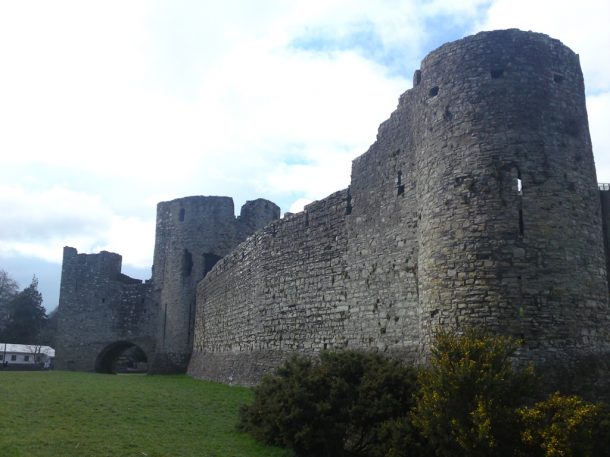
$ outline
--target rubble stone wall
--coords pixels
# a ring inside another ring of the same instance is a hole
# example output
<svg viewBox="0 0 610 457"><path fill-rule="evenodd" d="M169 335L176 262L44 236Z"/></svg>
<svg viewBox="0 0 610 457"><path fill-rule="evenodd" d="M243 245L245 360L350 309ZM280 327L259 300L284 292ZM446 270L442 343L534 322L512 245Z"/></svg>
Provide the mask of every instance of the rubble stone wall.
<svg viewBox="0 0 610 457"><path fill-rule="evenodd" d="M558 41L538 33L507 30L482 33L445 45L429 54L415 73L413 88L401 96L396 111L380 127L375 144L353 163L351 186L341 196L345 217L326 217L320 237L309 229L320 207L332 207L338 193L307 208L305 212L276 223L238 247L198 287L195 351L189 372L194 376L229 382L254 383L290 352L314 352L327 347L352 347L386 352L417 361L425 361L433 333L440 328L464 329L475 325L524 339L521 358L539 363L576 367L583 359L604 361L610 353L610 311L600 203L587 120L583 80L577 55ZM336 234L338 243L326 246L329 234ZM320 268L331 253L330 271ZM291 229L297 220L301 229Z"/></svg>

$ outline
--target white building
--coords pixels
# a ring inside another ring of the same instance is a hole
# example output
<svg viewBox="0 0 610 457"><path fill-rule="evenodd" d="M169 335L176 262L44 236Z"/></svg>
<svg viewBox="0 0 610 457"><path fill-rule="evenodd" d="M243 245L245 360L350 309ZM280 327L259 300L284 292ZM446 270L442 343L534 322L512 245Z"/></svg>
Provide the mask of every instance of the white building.
<svg viewBox="0 0 610 457"><path fill-rule="evenodd" d="M55 356L55 350L48 346L0 343L0 366L17 368L20 366L24 368L30 368L37 364L44 368L50 368Z"/></svg>

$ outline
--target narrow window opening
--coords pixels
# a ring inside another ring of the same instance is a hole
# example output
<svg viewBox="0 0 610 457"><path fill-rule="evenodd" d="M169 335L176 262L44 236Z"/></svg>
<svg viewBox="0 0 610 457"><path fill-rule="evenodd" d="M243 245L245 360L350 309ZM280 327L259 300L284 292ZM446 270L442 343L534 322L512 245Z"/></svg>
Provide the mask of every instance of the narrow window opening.
<svg viewBox="0 0 610 457"><path fill-rule="evenodd" d="M559 74L554 74L553 79L555 83L559 84L563 82L563 76Z"/></svg>
<svg viewBox="0 0 610 457"><path fill-rule="evenodd" d="M516 168L516 173L517 175L515 181L516 185L517 199L518 215L519 233L520 237L524 235L524 229L523 206L523 185L521 173L519 168Z"/></svg>
<svg viewBox="0 0 610 457"><path fill-rule="evenodd" d="M187 338L187 343L188 347L192 347L193 342L194 330L194 312L193 314L194 303L191 301L189 304L189 320L190 324L188 333Z"/></svg>
<svg viewBox="0 0 610 457"><path fill-rule="evenodd" d="M184 221L185 217L185 209L183 208L181 208L179 214L179 220L180 222Z"/></svg>
<svg viewBox="0 0 610 457"><path fill-rule="evenodd" d="M430 97L434 97L438 95L439 91L439 87L437 86L435 86L430 89L429 94Z"/></svg>
<svg viewBox="0 0 610 457"><path fill-rule="evenodd" d="M164 307L163 327L163 347L165 347L166 330L167 318L167 304L165 304Z"/></svg>
<svg viewBox="0 0 610 457"><path fill-rule="evenodd" d="M523 212L522 208L519 208L519 232L522 237L524 234L524 225L523 216Z"/></svg>
<svg viewBox="0 0 610 457"><path fill-rule="evenodd" d="M350 215L352 212L352 199L351 194L348 189L347 199L346 200L346 204L345 215Z"/></svg>
<svg viewBox="0 0 610 457"><path fill-rule="evenodd" d="M404 194L405 186L402 182L402 171L398 171L395 181L397 192L397 196L402 195Z"/></svg>
<svg viewBox="0 0 610 457"><path fill-rule="evenodd" d="M183 277L187 277L191 275L193 266L192 255L188 250L184 249L183 251L182 262L182 275Z"/></svg>
<svg viewBox="0 0 610 457"><path fill-rule="evenodd" d="M502 69L492 69L490 73L492 79L498 79L503 77L504 70Z"/></svg>

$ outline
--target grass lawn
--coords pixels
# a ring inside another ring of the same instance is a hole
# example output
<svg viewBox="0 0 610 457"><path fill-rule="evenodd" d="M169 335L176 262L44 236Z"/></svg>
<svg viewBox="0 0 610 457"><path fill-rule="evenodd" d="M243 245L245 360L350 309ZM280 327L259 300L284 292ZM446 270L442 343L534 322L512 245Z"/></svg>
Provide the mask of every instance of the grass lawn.
<svg viewBox="0 0 610 457"><path fill-rule="evenodd" d="M124 456L219 457L291 457L291 452L261 445L246 435L235 430L239 406L252 398L248 389L194 380L185 376L108 375L70 372L0 372L0 457L82 457L97 456L120 457Z"/></svg>

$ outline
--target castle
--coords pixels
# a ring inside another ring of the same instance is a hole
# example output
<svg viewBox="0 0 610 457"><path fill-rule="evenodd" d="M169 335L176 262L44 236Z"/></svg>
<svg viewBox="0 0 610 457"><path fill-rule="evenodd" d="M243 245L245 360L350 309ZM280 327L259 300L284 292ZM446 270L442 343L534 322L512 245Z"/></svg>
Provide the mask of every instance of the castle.
<svg viewBox="0 0 610 457"><path fill-rule="evenodd" d="M225 197L189 197L159 204L152 280L143 283L120 274L121 256L106 252L87 255L65 247L60 296L57 368L109 372L112 359L127 347L137 344L148 356L150 373L187 372L194 377L250 385L294 352L315 353L324 349L353 348L380 351L409 360L425 361L434 332L439 327L455 329L477 326L523 339L519 358L575 374L580 385L598 383L610 360L609 263L610 192L598 189L586 114L584 87L578 56L560 42L541 34L512 29L481 33L444 45L428 55L413 76L413 87L401 96L397 108L379 128L377 139L367 152L353 161L350 186L308 206L302 212L279 219L279 207L266 200L249 201L235 219L232 200Z"/></svg>

